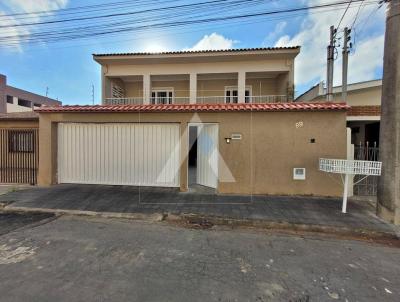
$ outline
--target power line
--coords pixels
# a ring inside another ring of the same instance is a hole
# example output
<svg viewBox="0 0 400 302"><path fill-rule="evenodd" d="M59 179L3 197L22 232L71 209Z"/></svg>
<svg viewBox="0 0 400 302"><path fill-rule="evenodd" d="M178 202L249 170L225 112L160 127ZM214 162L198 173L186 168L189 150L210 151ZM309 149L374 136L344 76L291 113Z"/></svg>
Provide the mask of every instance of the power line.
<svg viewBox="0 0 400 302"><path fill-rule="evenodd" d="M352 24L350 28L351 29L353 28L355 23L357 19L363 3L365 1L361 1L360 5L359 6L354 19Z"/></svg>
<svg viewBox="0 0 400 302"><path fill-rule="evenodd" d="M353 49L355 49L356 43L356 39L357 35L360 35L364 30L367 24L372 18L373 15L382 7L384 2L380 1L379 0L378 5L373 11L372 9L371 13L364 19L362 25L359 21L356 25L354 21L352 26L353 34ZM359 28L359 26L360 24L361 26L361 28Z"/></svg>
<svg viewBox="0 0 400 302"><path fill-rule="evenodd" d="M20 16L21 18L38 17L49 16L53 13L62 14L67 14L82 13L96 11L98 11L94 9L98 8L98 10L110 10L110 6L114 9L119 6L130 5L135 5L149 3L155 3L151 0L130 0L126 1L122 1L93 5L83 6L64 8L49 10L29 12L22 13L2 14L0 18L5 17L16 17ZM158 1L158 3L176 2L176 0L165 0L163 1Z"/></svg>
<svg viewBox="0 0 400 302"><path fill-rule="evenodd" d="M267 21L263 19L254 20L253 18L248 20L239 20L231 22L228 24L220 24L215 25L205 24L197 26L195 29L185 30L178 29L174 31L174 35L179 35L197 32L201 32L209 28L215 31L216 29L221 28L240 26L259 23ZM335 11L338 10L335 8L332 8L321 11L308 12L304 11L293 13L288 14L284 16L276 16L268 18L267 22L282 20L292 19L299 16L324 13ZM129 37L121 39L116 40L112 40L108 39L102 43L102 45L109 44L113 44L124 43L132 41L139 41L143 39L143 37L139 37L138 35L132 36L130 32L127 32L116 35L119 37L129 35ZM93 43L76 44L64 46L54 47L51 49L60 49L80 47L84 47L89 46L98 45L98 42L91 42ZM165 36L165 34L159 33L156 34L153 32L150 33L146 32L146 38L151 38L152 41L159 41L157 40ZM7 46L0 44L0 47L16 47L11 45ZM29 50L31 51L40 50L45 50L41 48L34 49ZM69 40L67 41L59 41L61 42L67 43L74 40ZM115 35L110 35L106 37L114 36Z"/></svg>
<svg viewBox="0 0 400 302"><path fill-rule="evenodd" d="M39 22L35 22L14 24L9 24L0 26L0 28L11 28L18 27L39 25L60 23L78 21L98 19L105 18L117 17L134 15L143 13L154 12L154 8L148 9L140 11L128 12L112 14L101 15L95 16L86 16L77 18L73 18L57 20ZM230 0L211 0L213 1L208 1L196 3L178 5L166 7L157 8L157 11L168 10L172 9L189 7L191 8L199 6L203 6L216 3L226 2ZM311 6L308 8L317 8L333 6L343 4L347 4L346 12L352 2L359 2L364 0L353 0L355 1L349 0L351 1L345 1L327 4Z"/></svg>
<svg viewBox="0 0 400 302"><path fill-rule="evenodd" d="M332 3L318 5L284 9L282 10L270 11L259 13L252 13L232 15L210 18L193 18L194 15L188 15L182 14L182 8L176 9L175 15L178 19L167 22L161 22L153 23L154 17L149 18L143 17L141 21L137 19L97 25L82 28L72 28L64 31L40 32L4 36L0 36L0 42L6 42L0 46L10 46L24 42L41 42L56 42L88 38L98 36L121 34L129 32L140 32L152 29L156 29L177 28L189 25L195 24L199 25L220 22L227 22L231 23L259 17L269 17L280 14L289 14L300 13L309 10L321 10L346 5L353 3L364 1L365 0L356 0L352 1L339 1ZM233 9L245 6L249 3L260 3L266 1L252 1L239 1L243 4L241 6L235 2L230 2L231 7L223 6L226 8ZM204 13L202 7L197 7L198 13L206 16L215 12ZM215 2L218 8L221 8L220 4L216 3L221 1L209 1L204 3ZM166 14L165 19L169 19L170 15ZM183 8L189 11L192 7ZM133 23L136 26L129 26Z"/></svg>
<svg viewBox="0 0 400 302"><path fill-rule="evenodd" d="M0 28L10 28L28 26L50 24L69 22L86 20L90 20L103 18L107 18L124 16L133 15L141 13L145 13L154 11L154 9L146 9L146 10L130 12L110 14L96 16L84 17L66 19L49 21L38 22L24 23L9 25L4 25L0 26ZM200 6L221 2L225 2L228 0L211 0L213 1L208 1L192 4L188 4L172 6L167 7L157 8L158 11L167 10L177 8Z"/></svg>
<svg viewBox="0 0 400 302"><path fill-rule="evenodd" d="M345 10L341 17L341 18L336 28L339 29L341 23L349 8L352 2L352 0L350 0L348 3L348 5ZM362 3L363 0L361 0Z"/></svg>

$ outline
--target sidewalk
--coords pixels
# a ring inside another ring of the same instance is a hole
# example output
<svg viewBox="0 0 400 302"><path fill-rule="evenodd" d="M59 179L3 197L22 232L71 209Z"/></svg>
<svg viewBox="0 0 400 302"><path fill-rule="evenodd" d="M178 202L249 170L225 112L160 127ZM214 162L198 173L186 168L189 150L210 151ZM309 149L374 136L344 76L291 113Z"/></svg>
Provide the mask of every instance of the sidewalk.
<svg viewBox="0 0 400 302"><path fill-rule="evenodd" d="M347 214L341 213L341 198L331 198L295 196L249 196L182 193L175 189L121 186L87 185L58 185L44 188L38 187L0 195L0 203L4 203L4 210L11 211L16 210L35 211L55 211L79 213L80 211L98 213L109 213L123 214L127 217L137 215L152 215L156 214L180 216L191 215L205 217L209 219L214 218L239 221L264 223L274 225L291 225L337 229L360 233L367 232L395 235L398 228L385 222L374 215L374 210L368 202L356 201L350 201Z"/></svg>

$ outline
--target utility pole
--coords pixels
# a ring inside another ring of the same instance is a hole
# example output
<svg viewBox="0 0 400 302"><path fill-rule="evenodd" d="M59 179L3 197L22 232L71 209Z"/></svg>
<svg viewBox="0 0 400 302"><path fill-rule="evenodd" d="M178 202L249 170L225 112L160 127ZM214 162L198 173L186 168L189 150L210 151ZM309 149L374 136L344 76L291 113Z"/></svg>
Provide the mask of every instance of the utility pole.
<svg viewBox="0 0 400 302"><path fill-rule="evenodd" d="M342 100L343 102L347 102L347 85L348 65L348 54L349 56L348 43L351 38L350 36L351 30L346 27L344 29L344 37L343 44L344 42L342 53ZM350 44L350 49L351 47L351 42Z"/></svg>
<svg viewBox="0 0 400 302"><path fill-rule="evenodd" d="M330 42L327 48L327 87L326 100L328 101L332 101L333 99L333 81L334 61L335 37L336 31L336 30L333 25L330 28Z"/></svg>
<svg viewBox="0 0 400 302"><path fill-rule="evenodd" d="M382 162L382 174L378 182L377 214L382 218L395 224L400 224L400 36L398 32L400 25L400 0L386 0L388 7L386 18L386 26L384 50L384 58L382 92L381 118L380 129L380 159Z"/></svg>
<svg viewBox="0 0 400 302"><path fill-rule="evenodd" d="M46 98L48 95L49 88L47 87L46 87Z"/></svg>
<svg viewBox="0 0 400 302"><path fill-rule="evenodd" d="M94 99L94 86L92 83L92 102L93 106L95 102Z"/></svg>

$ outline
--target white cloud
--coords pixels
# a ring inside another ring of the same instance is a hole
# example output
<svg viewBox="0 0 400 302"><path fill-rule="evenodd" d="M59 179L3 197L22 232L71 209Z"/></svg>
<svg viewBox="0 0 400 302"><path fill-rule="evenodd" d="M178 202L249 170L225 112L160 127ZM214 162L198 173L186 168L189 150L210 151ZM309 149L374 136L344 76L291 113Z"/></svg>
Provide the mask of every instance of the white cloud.
<svg viewBox="0 0 400 302"><path fill-rule="evenodd" d="M4 32L4 34L0 34L0 39L3 35L6 36L17 36L27 34L29 32L21 27L9 27L11 28L7 28ZM0 11L0 26L6 26L11 24L15 24L18 22L13 17L9 16L4 16L4 12ZM20 52L21 51L22 51L20 44L20 40L19 38L15 38L12 42L15 46L8 48L11 50ZM11 44L11 41L8 41L8 44ZM0 41L0 45L1 47L1 43Z"/></svg>
<svg viewBox="0 0 400 302"><path fill-rule="evenodd" d="M10 12L1 11L0 12L0 26L5 26L14 25L26 22L29 20L29 22L37 22L41 19L39 16L33 15L29 16L29 19L24 20L23 18L15 18L12 16L5 16L11 12L18 13L22 12L27 13L39 11L55 10L63 8L68 4L68 0L6 0L2 3L8 7ZM10 44L15 45L9 49L11 50L22 51L21 40L18 36L25 35L29 35L30 31L26 28L22 27L8 27L0 33L0 38L3 36L15 36L12 41L6 41L5 44L10 45ZM1 47L1 41L0 44Z"/></svg>
<svg viewBox="0 0 400 302"><path fill-rule="evenodd" d="M339 20L342 15L344 10L336 10L323 13L310 13L303 21L301 27L300 32L292 37L285 35L280 37L275 44L277 46L290 46L301 45L301 52L296 59L295 74L295 79L296 85L312 84L321 80L325 80L326 74L326 48L329 41L329 27L333 25L337 26ZM377 68L382 67L383 49L383 35L375 35L365 36L357 41L357 48L353 55L349 57L349 70L348 74L350 82L372 79ZM384 21L383 8L375 14L373 20L367 20L370 16L371 12L376 9L376 5L369 5L363 7L359 13L358 20L363 27L364 32L367 32L368 26L372 26ZM358 9L358 5L351 6L343 20L340 27L351 26ZM335 84L341 83L341 47L338 47L338 60L335 61L335 71L334 80ZM327 3L321 0L309 0L308 5ZM342 33L338 32L338 37L342 38Z"/></svg>
<svg viewBox="0 0 400 302"><path fill-rule="evenodd" d="M380 35L363 40L358 44L357 51L353 54L349 56L348 77L348 81L349 83L361 81L370 80L375 78L375 73L376 69L383 66L383 55L384 35ZM334 85L341 85L341 76L342 72L341 67L342 62L341 57L336 63L334 77Z"/></svg>
<svg viewBox="0 0 400 302"><path fill-rule="evenodd" d="M274 30L270 32L264 40L262 45L267 47L271 45L272 41L276 40L276 38L280 36L284 31L287 26L287 22L286 21L282 21L278 23L277 23Z"/></svg>
<svg viewBox="0 0 400 302"><path fill-rule="evenodd" d="M11 10L16 11L22 11L27 13L31 12L40 11L54 10L58 9L63 8L67 5L68 1L69 0L7 0L3 3L6 4Z"/></svg>
<svg viewBox="0 0 400 302"><path fill-rule="evenodd" d="M225 37L221 35L216 33L213 33L209 35L206 35L192 47L184 49L185 50L209 50L228 49L233 48L233 45L238 42L236 41L231 39L225 38Z"/></svg>

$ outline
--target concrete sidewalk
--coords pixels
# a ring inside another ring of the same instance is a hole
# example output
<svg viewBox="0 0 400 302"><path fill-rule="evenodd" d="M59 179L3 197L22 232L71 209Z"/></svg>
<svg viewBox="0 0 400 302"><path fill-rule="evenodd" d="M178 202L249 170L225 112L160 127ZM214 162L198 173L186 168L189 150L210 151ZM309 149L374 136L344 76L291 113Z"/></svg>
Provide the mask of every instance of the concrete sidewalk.
<svg viewBox="0 0 400 302"><path fill-rule="evenodd" d="M0 195L0 200L8 211L24 209L73 211L77 213L81 211L100 213L110 213L148 215L156 214L171 215L185 215L189 214L213 218L263 222L274 224L287 224L346 230L357 232L371 232L396 235L397 227L387 223L375 216L369 203L358 201L350 201L348 207L348 214L341 213L341 198L306 197L290 196L249 196L189 193L181 193L177 189L121 186L87 185L57 185L50 187L38 187Z"/></svg>

